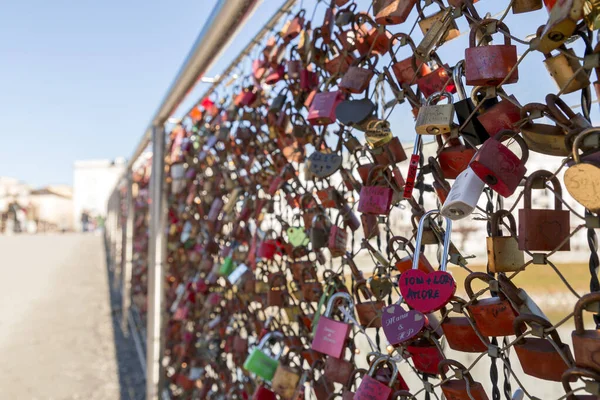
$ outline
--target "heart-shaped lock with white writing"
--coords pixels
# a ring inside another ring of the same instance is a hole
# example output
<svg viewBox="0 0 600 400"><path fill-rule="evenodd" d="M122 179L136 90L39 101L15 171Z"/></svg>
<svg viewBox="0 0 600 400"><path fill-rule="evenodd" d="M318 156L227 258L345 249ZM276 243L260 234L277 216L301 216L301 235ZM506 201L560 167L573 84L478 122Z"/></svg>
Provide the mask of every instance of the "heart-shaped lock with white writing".
<svg viewBox="0 0 600 400"><path fill-rule="evenodd" d="M439 210L431 210L422 216L419 223L417 235L412 269L401 274L399 282L400 291L407 304L413 308L423 313L428 313L439 310L447 304L454 295L456 288L456 284L451 274L446 272L448 259L448 255L450 244L450 237L452 226L452 221L447 217L443 217L446 221L446 231L444 237L444 243L440 270L427 274L420 270L418 261L421 249L421 241L423 233L425 221L433 214L441 215Z"/></svg>

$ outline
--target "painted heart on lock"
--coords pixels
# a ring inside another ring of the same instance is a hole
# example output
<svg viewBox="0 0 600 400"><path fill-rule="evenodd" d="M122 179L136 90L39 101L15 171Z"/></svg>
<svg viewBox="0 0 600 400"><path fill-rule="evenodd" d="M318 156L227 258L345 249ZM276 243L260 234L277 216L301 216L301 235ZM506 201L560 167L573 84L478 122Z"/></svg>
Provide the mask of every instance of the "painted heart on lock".
<svg viewBox="0 0 600 400"><path fill-rule="evenodd" d="M385 307L382 311L382 324L384 332L388 341L392 345L397 345L413 338L420 334L424 327L428 325L427 317L420 312L415 310L406 311L401 305L392 305Z"/></svg>
<svg viewBox="0 0 600 400"><path fill-rule="evenodd" d="M456 284L452 276L448 273L444 271L437 271L427 274L420 270L411 269L401 274L399 283L400 291L405 301L408 305L424 314L439 310L447 304L454 294L456 290Z"/></svg>
<svg viewBox="0 0 600 400"><path fill-rule="evenodd" d="M340 155L333 153L329 153L313 152L309 157L307 161L309 165L310 172L320 178L325 178L331 175L338 170L342 163L342 158Z"/></svg>
<svg viewBox="0 0 600 400"><path fill-rule="evenodd" d="M308 244L309 240L303 228L299 227L289 227L286 231L289 242L295 247L304 246Z"/></svg>

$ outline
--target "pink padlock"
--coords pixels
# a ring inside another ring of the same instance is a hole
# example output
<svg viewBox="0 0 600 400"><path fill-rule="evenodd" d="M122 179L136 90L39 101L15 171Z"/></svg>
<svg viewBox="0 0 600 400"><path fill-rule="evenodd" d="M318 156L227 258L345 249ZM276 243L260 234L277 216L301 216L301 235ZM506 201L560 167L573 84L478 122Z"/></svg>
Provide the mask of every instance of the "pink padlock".
<svg viewBox="0 0 600 400"><path fill-rule="evenodd" d="M336 109L338 104L342 101L344 96L341 91L335 91L331 92L320 92L315 95L310 107L307 119L312 126L328 125L336 121Z"/></svg>
<svg viewBox="0 0 600 400"><path fill-rule="evenodd" d="M344 352L351 326L346 323L334 320L331 316L334 304L337 299L344 299L348 303L349 313L354 309L352 297L347 293L340 292L332 295L329 299L325 313L319 319L317 327L311 346L312 349L321 353L337 358L341 358Z"/></svg>

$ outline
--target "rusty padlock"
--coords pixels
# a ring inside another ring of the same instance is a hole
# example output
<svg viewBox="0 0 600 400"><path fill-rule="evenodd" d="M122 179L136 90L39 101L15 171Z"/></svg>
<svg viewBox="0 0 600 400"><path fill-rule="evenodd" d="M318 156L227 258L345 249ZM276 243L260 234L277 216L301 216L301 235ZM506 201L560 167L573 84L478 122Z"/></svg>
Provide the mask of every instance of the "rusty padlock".
<svg viewBox="0 0 600 400"><path fill-rule="evenodd" d="M396 25L405 22L407 18L417 2L417 0L382 0L379 8L374 10L375 16L375 22L382 25Z"/></svg>
<svg viewBox="0 0 600 400"><path fill-rule="evenodd" d="M525 374L546 380L561 382L562 375L566 370L572 366L573 362L569 346L562 342L558 333L555 329L551 329L550 335L552 342L545 338L545 331L550 328L553 328L551 323L543 318L532 314L522 314L514 320L514 334L519 338L525 331L525 324L532 326L533 330L538 333L536 338L522 338L516 341L514 347L521 365Z"/></svg>
<svg viewBox="0 0 600 400"><path fill-rule="evenodd" d="M417 2L416 4L419 17L418 24L424 36L426 36L431 28L435 29L442 20L447 17L448 10L442 9L441 3L432 2L431 4L438 4L441 10L429 16L425 16L421 2ZM437 45L441 45L459 36L460 32L454 18L450 18L450 22L442 25L445 29L444 32L441 32L440 39Z"/></svg>
<svg viewBox="0 0 600 400"><path fill-rule="evenodd" d="M357 94L363 93L369 85L374 75L376 66L378 59L378 55L373 55L371 58L365 57L358 59L352 63L344 74L338 86L342 90L346 92Z"/></svg>
<svg viewBox="0 0 600 400"><path fill-rule="evenodd" d="M600 395L599 385L600 383L600 374L595 370L586 369L584 368L574 367L569 369L563 374L562 379L563 387L566 393L572 393L573 391L571 384L576 378L586 378L591 380L585 382L585 390L591 394L585 395L579 395L571 394L566 397L567 400L597 400Z"/></svg>
<svg viewBox="0 0 600 400"><path fill-rule="evenodd" d="M393 46L390 49L390 53L392 60L392 71L400 86L404 84L413 85L416 81L418 76L424 76L429 74L431 70L428 64L420 60L413 60L414 57L415 45L412 39L409 35L402 33L397 33L391 38L398 40L401 47L408 45L412 50L411 54L406 58L399 61L396 56L396 51L394 51ZM393 44L392 40L389 44ZM416 68L412 65L415 64Z"/></svg>
<svg viewBox="0 0 600 400"><path fill-rule="evenodd" d="M395 266L400 273L402 273L408 270L412 269L412 258L415 252L415 249L413 245L407 238L400 236L393 236L388 243L388 247L395 261ZM435 272L433 268L422 251L419 255L419 264L418 268L425 273ZM398 250L405 250L409 255L405 257L401 258L397 255ZM398 243L397 247L395 249L395 243Z"/></svg>
<svg viewBox="0 0 600 400"><path fill-rule="evenodd" d="M450 302L452 308L449 310L445 307L441 309L442 315L442 322L441 327L444 333L446 340L451 348L457 351L473 353L479 353L487 351L489 342L486 336L479 337L471 324L471 319L467 316L450 316L450 312L455 312L461 314L466 312L464 308L467 302L461 298L454 296Z"/></svg>
<svg viewBox="0 0 600 400"><path fill-rule="evenodd" d="M525 183L524 196L524 208L519 210L519 249L531 251L570 251L570 211L562 209L562 189L559 180L550 171L540 170L531 174L527 179ZM548 209L532 209L532 190L537 183L538 187L544 188L547 181L551 182L555 195L554 210Z"/></svg>
<svg viewBox="0 0 600 400"><path fill-rule="evenodd" d="M501 84L509 84L518 82L517 52L516 47L511 44L511 40L509 36L505 36L504 45L498 45L476 46L475 42L477 31L491 24L496 24L495 33L500 28L509 33L509 31L505 24L493 19L484 19L471 29L469 47L465 51L465 73L467 85L476 86L497 86Z"/></svg>
<svg viewBox="0 0 600 400"><path fill-rule="evenodd" d="M441 135L435 137L438 144L438 162L445 179L456 179L469 165L469 164L477 150L462 143L459 138L454 138Z"/></svg>
<svg viewBox="0 0 600 400"><path fill-rule="evenodd" d="M475 278L481 280L489 284L495 282L491 276L482 272L474 272L466 276L464 286L471 303L467 308L473 318L478 329L483 336L490 337L509 336L514 333L514 322L517 316L517 312L513 308L510 302L502 292L497 288L498 296L482 299L476 299L472 287L472 282Z"/></svg>
<svg viewBox="0 0 600 400"><path fill-rule="evenodd" d="M445 359L440 362L438 366L438 370L443 381L448 380L440 385L446 399L459 400L489 400L489 399L481 383L475 382L465 366L455 360ZM455 373L457 375L457 379L447 380L446 371L447 367L449 369L456 368Z"/></svg>
<svg viewBox="0 0 600 400"><path fill-rule="evenodd" d="M355 307L359 322L364 328L379 328L382 326L381 319L381 311L385 305L385 301L379 300L370 300L371 292L366 286L366 282L357 282L353 289L354 297L356 300ZM361 300L361 293L363 298Z"/></svg>
<svg viewBox="0 0 600 400"><path fill-rule="evenodd" d="M572 338L575 362L578 367L588 368L596 371L600 371L600 331L597 329L584 329L583 311L596 311L600 302L600 292L594 292L582 296L577 302L574 308L574 317L575 329L572 333Z"/></svg>

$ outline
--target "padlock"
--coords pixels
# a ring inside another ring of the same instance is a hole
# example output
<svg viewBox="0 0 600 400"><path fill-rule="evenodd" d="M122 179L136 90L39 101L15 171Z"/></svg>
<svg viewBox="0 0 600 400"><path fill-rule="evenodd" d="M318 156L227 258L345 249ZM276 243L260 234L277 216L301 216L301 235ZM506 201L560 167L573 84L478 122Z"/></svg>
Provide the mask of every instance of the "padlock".
<svg viewBox="0 0 600 400"><path fill-rule="evenodd" d="M542 0L515 0L512 4L512 10L513 14L517 14L529 12L541 9L543 6Z"/></svg>
<svg viewBox="0 0 600 400"><path fill-rule="evenodd" d="M281 357L277 368L272 379L271 385L275 393L283 400L295 400L293 396L297 388L300 381L302 368L301 367L302 361L298 362L299 361L294 362L291 356L296 355L301 360L298 350L290 349L286 354Z"/></svg>
<svg viewBox="0 0 600 400"><path fill-rule="evenodd" d="M358 385L356 384L357 376L361 378L367 374L367 370L360 368L356 368L351 374L347 382L346 381L342 390L342 400L353 400L355 393L353 386L358 389Z"/></svg>
<svg viewBox="0 0 600 400"><path fill-rule="evenodd" d="M417 0L382 0L379 8L377 10L374 6L375 22L382 25L396 25L405 22L410 13L414 7Z"/></svg>
<svg viewBox="0 0 600 400"><path fill-rule="evenodd" d="M514 132L509 130L505 130L500 132L485 142L477 152L470 163L470 167L477 176L501 196L508 197L513 194L527 171L526 164L529 154L527 146L522 138ZM507 137L515 140L521 149L522 154L520 159L507 147L500 142Z"/></svg>
<svg viewBox="0 0 600 400"><path fill-rule="evenodd" d="M524 373L531 376L541 379L560 382L563 374L570 367L573 362L569 346L565 344L563 344L557 331L553 329L549 332L552 342L544 337L546 329L553 328L552 324L543 318L532 314L522 314L514 320L514 334L519 338L525 331L525 324L531 325L535 333L537 328L542 331L539 338L521 338L515 342L514 347Z"/></svg>
<svg viewBox="0 0 600 400"><path fill-rule="evenodd" d="M374 75L378 59L379 58L375 55L370 58L368 57L364 57L353 62L343 76L338 86L342 90L349 93L359 94L364 92L369 85Z"/></svg>
<svg viewBox="0 0 600 400"><path fill-rule="evenodd" d="M302 277L300 285L302 289L303 300L307 302L317 302L321 297L323 293L322 285L317 276L317 271L314 266L310 265L305 267L302 272Z"/></svg>
<svg viewBox="0 0 600 400"><path fill-rule="evenodd" d="M418 88L427 99L435 93L440 92L456 93L456 86L453 81L453 76L447 71L451 71L448 64L443 64L435 52L430 57L434 62L435 60L436 67L430 70L430 72L422 76L418 70L416 83ZM414 70L417 71L417 63L420 61L414 56L411 60Z"/></svg>
<svg viewBox="0 0 600 400"><path fill-rule="evenodd" d="M489 400L489 399L481 383L479 382L475 382L465 366L455 360L445 359L440 362L438 366L438 370L442 380L447 382L442 383L441 386L442 391L447 399L456 400ZM455 368L456 379L447 380L446 372L446 368L451 369Z"/></svg>
<svg viewBox="0 0 600 400"><path fill-rule="evenodd" d="M520 112L521 106L513 95L507 96L502 92L502 99L479 113L476 119L484 128L491 138L501 131L506 129L518 132L520 129L518 124L521 119ZM479 104L478 94L486 88L480 87L475 87L470 95L477 108ZM491 98L486 101L496 101L496 98ZM498 89L491 88L495 91Z"/></svg>
<svg viewBox="0 0 600 400"><path fill-rule="evenodd" d="M358 211L365 214L378 215L388 215L392 206L393 191L387 182L391 181L391 175L386 167L378 166L373 166L369 172L366 184L361 189L358 207Z"/></svg>
<svg viewBox="0 0 600 400"><path fill-rule="evenodd" d="M339 91L334 91L330 92L321 92L316 94L309 110L307 121L312 125L328 125L335 122L336 118L335 111L337 106L343 99L343 94Z"/></svg>
<svg viewBox="0 0 600 400"><path fill-rule="evenodd" d="M406 84L410 85L415 84L418 76L424 76L429 74L431 70L427 63L420 60L415 60L413 64L415 45L412 39L409 35L402 33L397 33L391 37L397 40L398 39L401 47L408 45L412 50L410 56L399 61L396 56L396 53L393 48L390 48L390 53L392 60L392 70L400 86ZM393 45L393 40L389 43ZM416 68L412 65L416 63Z"/></svg>
<svg viewBox="0 0 600 400"><path fill-rule="evenodd" d="M466 277L464 285L471 304L467 306L467 309L472 316L479 332L485 337L511 336L514 332L513 324L517 316L517 312L513 308L510 302L500 290L497 296L483 299L476 299L472 287L472 280L478 279L490 284L495 282L491 276L482 272L473 272Z"/></svg>
<svg viewBox="0 0 600 400"><path fill-rule="evenodd" d="M267 296L267 302L269 306L274 307L282 307L285 301L286 291L286 284L287 282L284 274L278 273L272 274L269 278L269 282L270 287Z"/></svg>
<svg viewBox="0 0 600 400"><path fill-rule="evenodd" d="M362 57L369 54L375 54L381 56L385 55L389 51L390 43L393 43L392 34L382 25L375 23L367 13L356 13L352 26L355 38L356 49ZM368 25L372 27L370 29Z"/></svg>
<svg viewBox="0 0 600 400"><path fill-rule="evenodd" d="M430 16L425 16L421 2L417 2L416 6L419 16L418 24L424 36L427 36L430 29L438 29L438 26L443 26L444 30L437 34L440 38L438 45L440 46L446 42L451 40L459 36L460 32L454 18L450 18L450 22L443 24L439 23L447 17L448 11L442 8L440 3L432 2L439 5L440 9L441 10Z"/></svg>
<svg viewBox="0 0 600 400"><path fill-rule="evenodd" d="M300 83L300 89L305 92L309 92L317 88L319 84L319 75L308 67L306 68L302 68L299 75Z"/></svg>
<svg viewBox="0 0 600 400"><path fill-rule="evenodd" d="M277 248L277 243L276 232L271 229L264 233L264 237L261 241L258 248L257 257L265 259L270 260L274 258ZM268 236L273 236L273 239L269 239Z"/></svg>
<svg viewBox="0 0 600 400"><path fill-rule="evenodd" d="M327 357L325 361L324 374L325 379L338 383L342 384L346 384L352 376L355 369L353 359L355 353L351 352L351 360L346 360L343 358Z"/></svg>
<svg viewBox="0 0 600 400"><path fill-rule="evenodd" d="M399 163L406 160L407 156L403 147L398 137L394 136L391 140L379 147L371 149L369 151L377 164L382 166L393 165L395 169L395 164ZM405 186L402 180L402 184L399 184L399 187ZM394 172L394 178L397 178L395 170Z"/></svg>
<svg viewBox="0 0 600 400"><path fill-rule="evenodd" d="M584 381L586 386L582 387L590 394L586 395L577 395L571 394L566 397L566 400L597 400L600 395L599 385L600 379L600 374L595 370L586 369L584 368L574 367L567 370L563 375L561 380L562 380L563 387L566 393L571 393L574 391L571 386L571 382L575 380L575 378L584 378L591 379L588 381Z"/></svg>
<svg viewBox="0 0 600 400"><path fill-rule="evenodd" d="M320 201L322 207L327 208L338 208L341 198L341 194L336 188L332 187L328 187L323 189L317 190L316 194Z"/></svg>
<svg viewBox="0 0 600 400"><path fill-rule="evenodd" d="M517 53L516 46L511 44L511 40L509 36L505 36L504 45L489 45L476 47L475 39L478 30L483 29L490 24L496 24L495 33L500 27L505 32L510 33L505 24L493 19L485 19L471 29L469 46L465 51L465 75L467 85L476 86L494 86L510 84L518 81Z"/></svg>
<svg viewBox="0 0 600 400"><path fill-rule="evenodd" d="M445 202L443 204L441 211L442 215L453 220L459 220L468 217L475 209L485 187L485 183L477 176L470 166L469 166L458 176L453 184Z"/></svg>
<svg viewBox="0 0 600 400"><path fill-rule="evenodd" d="M600 371L600 360L598 357L600 353L600 331L597 329L584 329L583 310L589 311L596 310L600 301L600 293L594 292L582 296L577 302L574 308L574 317L575 329L572 333L572 338L575 360L575 364L579 367L588 368L596 371Z"/></svg>
<svg viewBox="0 0 600 400"><path fill-rule="evenodd" d="M562 50L556 55L549 53L544 54L544 64L555 82L560 91L564 94L569 94L587 87L590 85L589 77L585 70L581 69L581 65L573 49L568 49L562 44L558 49Z"/></svg>
<svg viewBox="0 0 600 400"><path fill-rule="evenodd" d="M305 16L306 10L302 9L295 15L293 19L288 22L290 22L286 27L285 32L282 31L282 37L285 42L288 42L295 38L299 36L304 26Z"/></svg>
<svg viewBox="0 0 600 400"><path fill-rule="evenodd" d="M400 273L402 273L412 268L413 258L416 249L408 239L401 236L393 236L388 243L388 247L392 256L395 260L395 266ZM423 253L419 253L419 261L418 268L425 273L435 272L433 268ZM407 246L410 251L408 256L401 258L397 255L397 250L403 250L408 253ZM394 248L396 243L398 243L397 248Z"/></svg>
<svg viewBox="0 0 600 400"><path fill-rule="evenodd" d="M548 21L540 35L536 43L535 49L545 54L559 47L569 39L575 32L579 20L583 19L584 0L564 0L555 3L552 7Z"/></svg>
<svg viewBox="0 0 600 400"><path fill-rule="evenodd" d="M431 227L432 222L430 218L424 223L426 224L423 233L421 243L423 245L430 245L439 243L438 239L435 233ZM411 218L411 222L413 229L413 235L416 237L422 216L423 215L413 214Z"/></svg>
<svg viewBox="0 0 600 400"><path fill-rule="evenodd" d="M349 71L350 67L356 60L352 52L350 52L345 48L340 49L335 42L332 42L329 48L331 56L327 56L323 68L330 74L330 79L345 74ZM327 48L323 44L323 52L327 54ZM364 74L369 75L365 71ZM360 71L358 71L359 75Z"/></svg>
<svg viewBox="0 0 600 400"><path fill-rule="evenodd" d="M339 212L336 218L335 222L332 226L329 233L328 245L327 246L330 252L332 258L336 258L345 255L347 247L347 243L348 235L346 231L345 227L339 225L340 220L343 216L342 212Z"/></svg>
<svg viewBox="0 0 600 400"><path fill-rule="evenodd" d="M600 212L600 203L599 199L600 191L600 169L597 163L582 161L579 151L579 147L584 143L584 139L591 134L600 132L599 128L593 128L585 130L577 135L573 143L573 147L572 151L574 164L569 167L564 175L564 181L568 192L576 201L594 213Z"/></svg>
<svg viewBox="0 0 600 400"><path fill-rule="evenodd" d="M344 299L351 313L354 305L352 298L348 293L339 292L332 295L328 301L326 311L319 319L311 346L312 349L335 358L341 358L344 351L351 326L346 322L342 322L332 319L332 315L335 304L338 299Z"/></svg>
<svg viewBox="0 0 600 400"><path fill-rule="evenodd" d="M521 118L526 121L521 127L522 135L530 151L536 152L549 155L565 157L570 153L565 144L565 134L563 130L560 126L546 124L533 122L534 119L546 116L554 119L551 111L546 105L537 103L531 103L521 107Z"/></svg>
<svg viewBox="0 0 600 400"><path fill-rule="evenodd" d="M356 302L355 306L360 324L365 328L379 328L382 326L381 321L381 309L385 306L385 302L381 300L366 300L371 297L371 291L367 289L366 282L362 281L355 284L353 291ZM361 294L364 299L361 299Z"/></svg>
<svg viewBox="0 0 600 400"><path fill-rule="evenodd" d="M467 96L462 78L464 75L464 60L460 60L453 69L453 81L455 85L457 94L459 101L454 102L455 111L459 125L463 128L458 132L471 147L482 144L489 138L489 134L478 119L476 118L479 114L479 110L473 114L475 107L474 103L471 98Z"/></svg>
<svg viewBox="0 0 600 400"><path fill-rule="evenodd" d="M413 361L415 369L419 372L430 375L437 376L439 363L444 359L444 357L437 345L431 341L434 339L420 338L405 347Z"/></svg>
<svg viewBox="0 0 600 400"><path fill-rule="evenodd" d="M311 224L310 235L310 239L313 249L317 250L327 246L329 238L331 226L330 222L326 216L326 215L318 213L314 216Z"/></svg>
<svg viewBox="0 0 600 400"><path fill-rule="evenodd" d="M253 373L267 381L271 381L279 364L279 359L283 351L283 345L277 355L267 354L265 347L272 341L283 342L283 335L279 332L269 332L261 339L259 343L252 351L245 361L243 367L246 370Z"/></svg>
<svg viewBox="0 0 600 400"><path fill-rule="evenodd" d="M511 272L520 270L524 264L524 253L519 248L517 239L515 237L517 231L516 224L514 217L508 210L498 210L492 214L490 225L491 232L491 236L486 238L489 270L493 273L506 272ZM502 237L500 223L503 217L508 218L510 229L513 233Z"/></svg>
<svg viewBox="0 0 600 400"><path fill-rule="evenodd" d="M447 273L448 254L450 247L450 238L452 227L452 222L449 218L444 217L446 224L443 247L439 270L427 274L419 269L419 256L421 252L421 244L425 223L430 215L439 214L439 210L431 210L423 215L420 220L416 238L415 251L413 258L412 269L401 274L399 281L399 288L405 302L411 307L425 314L433 312L443 308L454 295L456 288L456 284L451 274Z"/></svg>
<svg viewBox="0 0 600 400"><path fill-rule="evenodd" d="M395 384L397 379L398 371L396 364L387 357L383 356L375 360L370 367L367 373L363 378L354 396L354 400L387 400L392 393L392 388ZM392 377L387 386L375 379L378 367L382 364L386 364L392 369Z"/></svg>
<svg viewBox="0 0 600 400"><path fill-rule="evenodd" d="M478 336L472 325L471 318L467 316L461 316L455 317L449 316L452 311L456 312L460 314L467 312L464 308L467 303L464 299L454 296L449 303L453 306L450 311L446 308L442 308L442 322L441 327L450 348L457 351L472 353L479 353L487 351L490 340L485 336Z"/></svg>
<svg viewBox="0 0 600 400"><path fill-rule="evenodd" d="M438 144L438 162L445 179L456 179L468 166L476 151L473 147L464 145L458 138L447 138L443 135L439 135L435 137Z"/></svg>
<svg viewBox="0 0 600 400"><path fill-rule="evenodd" d="M448 7L436 15L437 18L429 22L434 22L428 28L424 37L415 50L415 55L420 59L425 61L430 59L434 48L438 47L444 40L450 29L454 35L455 30L453 29L456 25L454 18L454 11L452 7Z"/></svg>
<svg viewBox="0 0 600 400"><path fill-rule="evenodd" d="M300 74L303 69L303 65L302 61L298 52L298 46L292 46L289 51L288 60L286 63L286 73L288 78L295 80L300 79Z"/></svg>
<svg viewBox="0 0 600 400"><path fill-rule="evenodd" d="M454 107L452 103L452 95L447 92L438 92L431 95L427 100L426 105L420 108L416 121L415 128L416 133L423 135L425 134L438 135L450 133L454 117ZM436 104L443 96L448 100L448 104L442 105Z"/></svg>
<svg viewBox="0 0 600 400"><path fill-rule="evenodd" d="M369 214L361 214L361 224L363 227L363 232L364 238L368 240L375 237L379 236L380 230L379 231L378 219L377 215Z"/></svg>
<svg viewBox="0 0 600 400"><path fill-rule="evenodd" d="M550 171L540 170L531 174L527 179L525 183L524 196L524 208L519 210L519 249L530 251L570 251L570 211L562 209L562 189L559 180ZM544 188L547 181L551 181L555 198L555 203L554 210L536 209L532 209L532 190L535 184L541 182Z"/></svg>

